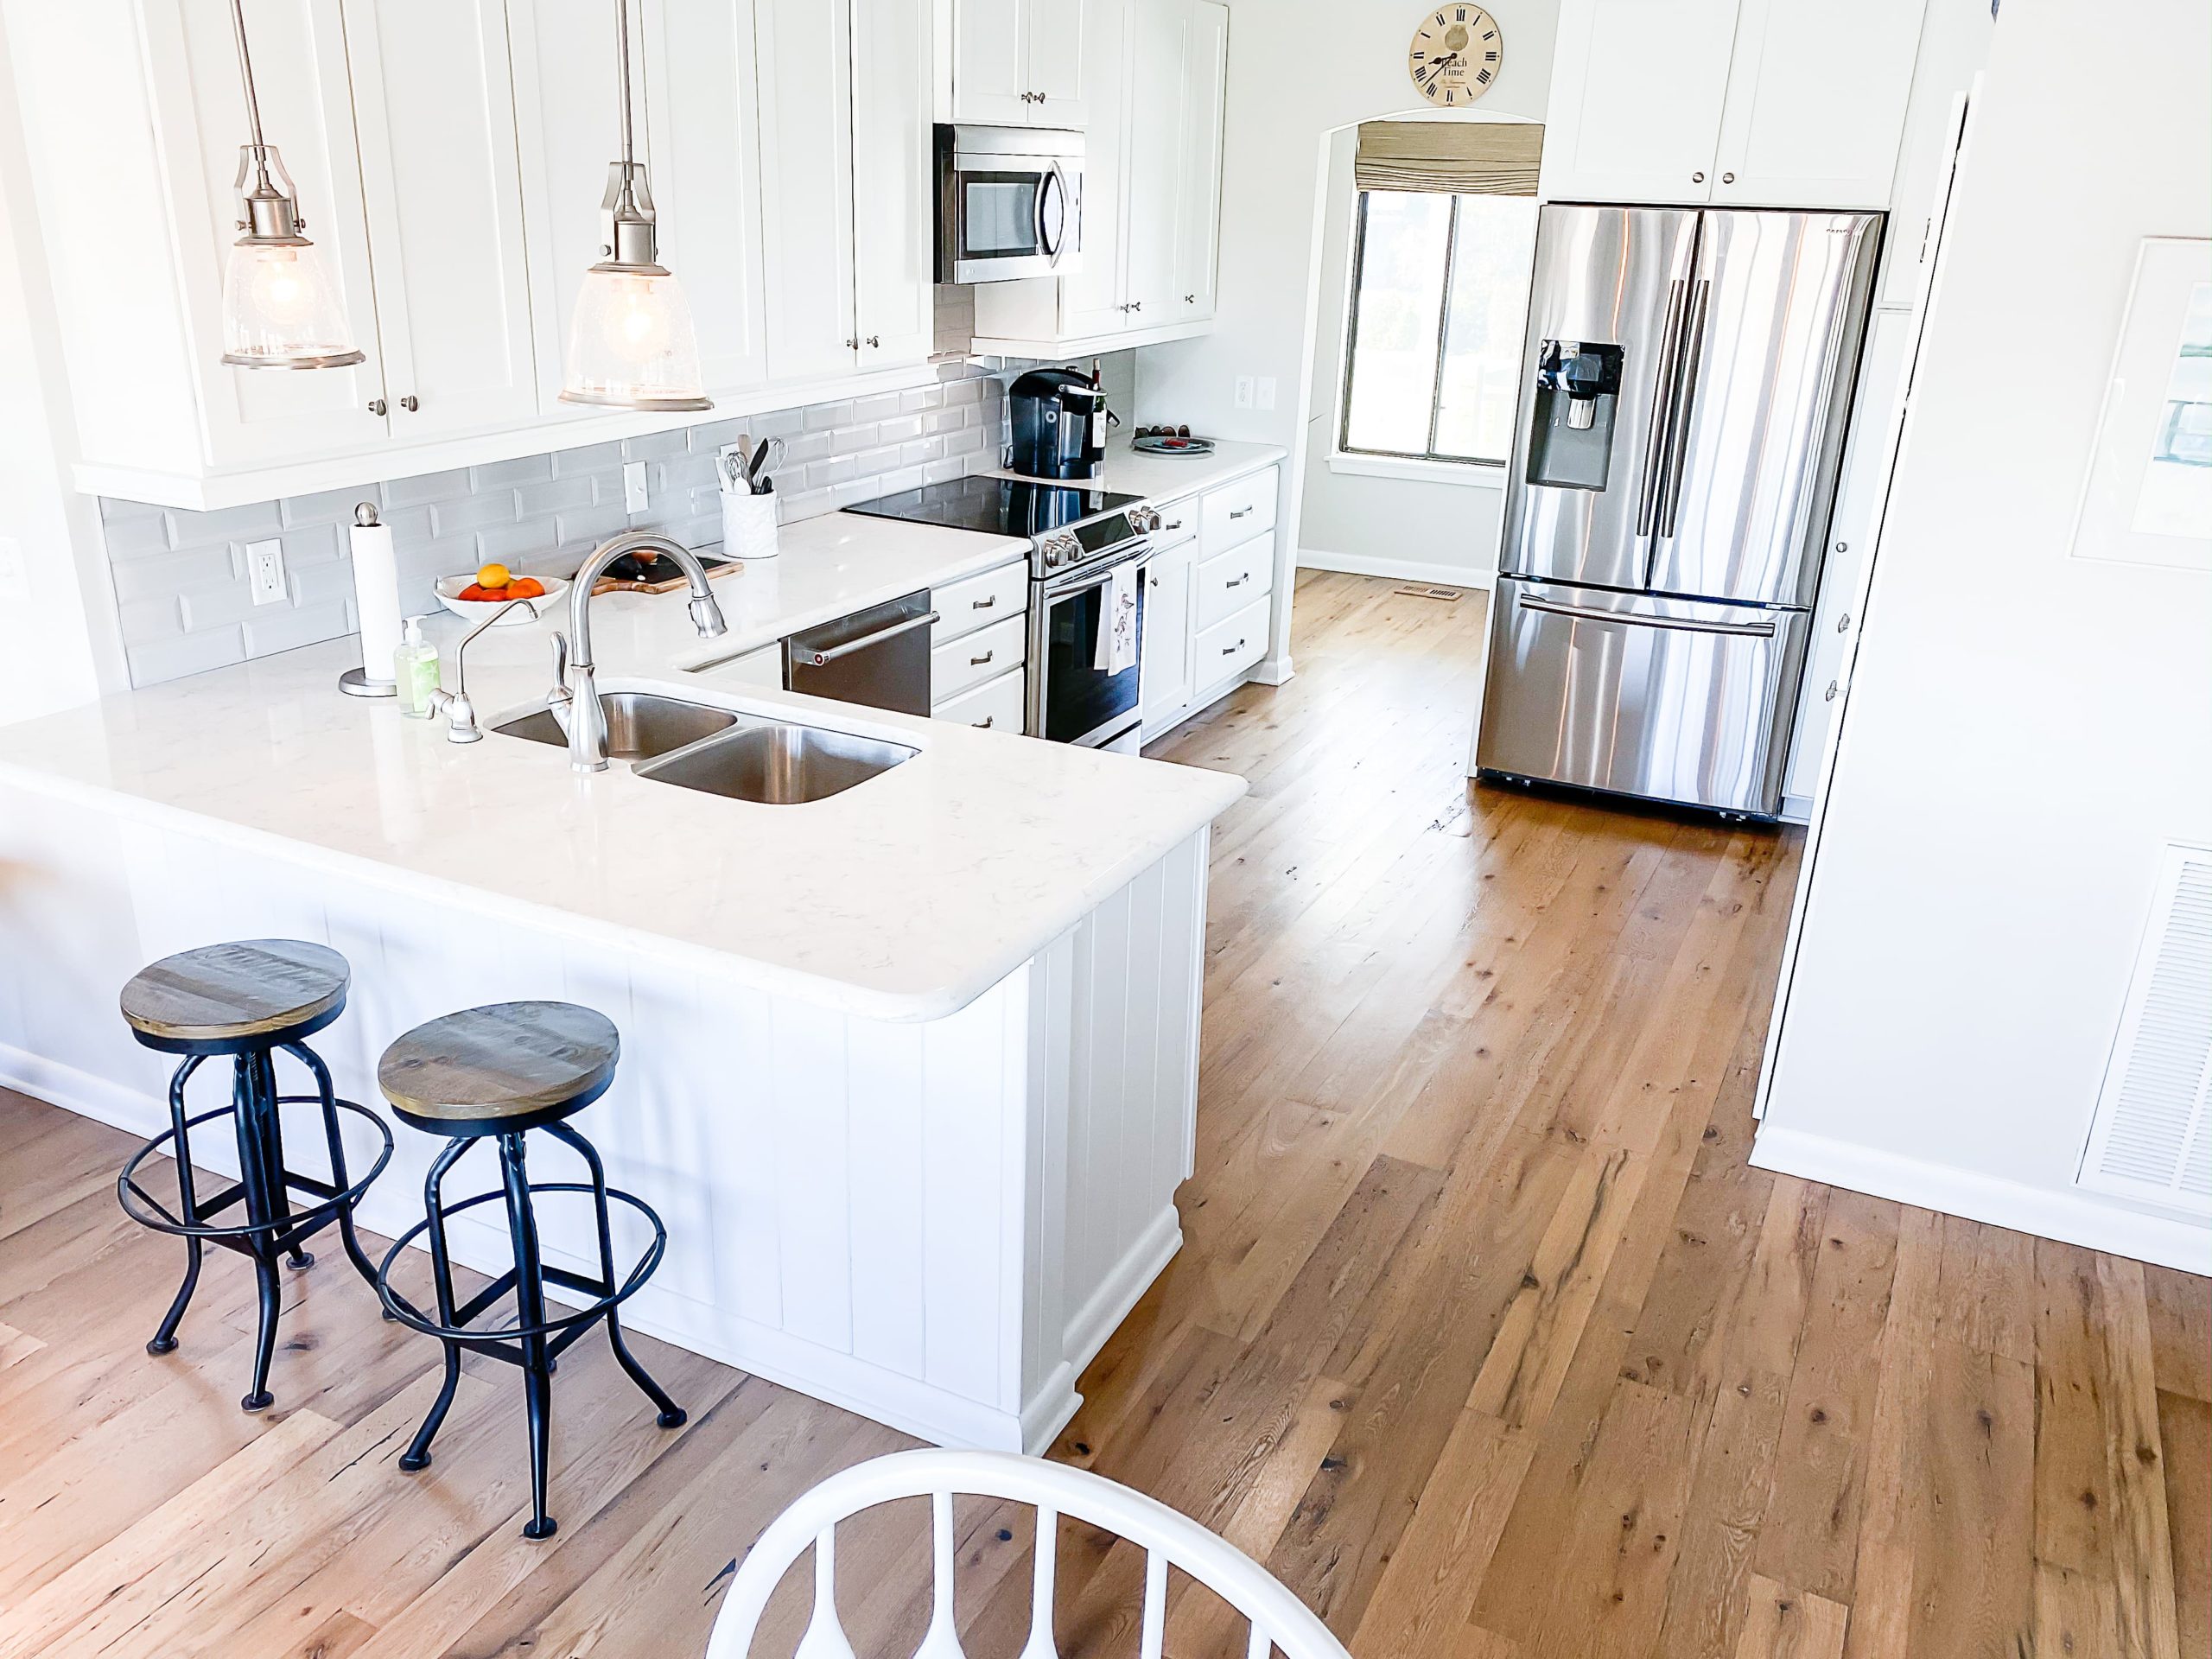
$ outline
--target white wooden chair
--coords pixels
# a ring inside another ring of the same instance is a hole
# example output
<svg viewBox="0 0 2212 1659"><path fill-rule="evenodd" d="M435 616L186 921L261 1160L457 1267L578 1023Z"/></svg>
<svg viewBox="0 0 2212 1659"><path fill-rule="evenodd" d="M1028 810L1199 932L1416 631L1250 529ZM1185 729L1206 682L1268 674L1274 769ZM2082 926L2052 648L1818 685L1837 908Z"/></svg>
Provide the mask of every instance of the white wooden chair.
<svg viewBox="0 0 2212 1659"><path fill-rule="evenodd" d="M747 1659L764 1608L785 1573L810 1543L815 1547L813 1611L794 1659L855 1659L836 1609L834 1532L836 1522L880 1503L925 1495L931 1499L934 1580L931 1618L913 1659L966 1659L954 1625L953 1496L961 1492L1029 1504L1038 1510L1030 1633L1020 1659L1058 1659L1052 1618L1058 1516L1064 1514L1127 1539L1147 1551L1141 1631L1140 1659L1160 1659L1165 1633L1167 1570L1171 1564L1217 1594L1250 1623L1247 1659L1265 1659L1276 1648L1290 1659L1350 1659L1346 1650L1318 1617L1255 1560L1196 1522L1154 1499L1090 1471L1008 1452L918 1449L855 1465L828 1478L794 1502L761 1535L734 1577L709 1639L707 1659Z"/></svg>

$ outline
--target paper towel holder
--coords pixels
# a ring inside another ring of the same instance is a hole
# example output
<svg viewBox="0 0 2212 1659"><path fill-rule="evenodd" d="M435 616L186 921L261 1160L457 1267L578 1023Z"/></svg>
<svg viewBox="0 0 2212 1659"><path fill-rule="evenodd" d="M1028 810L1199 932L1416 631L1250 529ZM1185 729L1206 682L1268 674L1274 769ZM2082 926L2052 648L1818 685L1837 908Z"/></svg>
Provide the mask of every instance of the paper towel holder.
<svg viewBox="0 0 2212 1659"><path fill-rule="evenodd" d="M347 670L339 677L340 690L349 696L365 698L384 698L397 696L397 681L391 678L377 679L368 677L365 664L362 666ZM353 522L358 528L376 527L379 522L374 504L365 501L356 506Z"/></svg>

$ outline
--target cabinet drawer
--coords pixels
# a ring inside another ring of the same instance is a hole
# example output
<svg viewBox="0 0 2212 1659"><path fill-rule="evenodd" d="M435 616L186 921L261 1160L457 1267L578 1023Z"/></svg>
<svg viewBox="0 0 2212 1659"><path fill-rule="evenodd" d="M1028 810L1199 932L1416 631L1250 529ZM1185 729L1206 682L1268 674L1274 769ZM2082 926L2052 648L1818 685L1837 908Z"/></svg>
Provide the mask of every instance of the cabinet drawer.
<svg viewBox="0 0 2212 1659"><path fill-rule="evenodd" d="M1027 618L1018 614L935 647L931 654L931 703L942 702L1024 663Z"/></svg>
<svg viewBox="0 0 2212 1659"><path fill-rule="evenodd" d="M1174 547L1198 535L1201 512L1200 498L1188 497L1156 507L1161 523L1151 537L1155 551Z"/></svg>
<svg viewBox="0 0 2212 1659"><path fill-rule="evenodd" d="M1240 610L1224 620L1198 633L1195 643L1195 681L1202 692L1226 677L1242 671L1258 661L1267 651L1271 607L1264 598Z"/></svg>
<svg viewBox="0 0 2212 1659"><path fill-rule="evenodd" d="M1020 734L1025 729L1026 705L1025 674L1017 668L935 705L932 718L988 729Z"/></svg>
<svg viewBox="0 0 2212 1659"><path fill-rule="evenodd" d="M1027 560L1020 561L933 589L931 607L940 613L931 632L933 646L1025 612L1028 596L1029 572Z"/></svg>
<svg viewBox="0 0 2212 1659"><path fill-rule="evenodd" d="M1277 468L1271 467L1205 494L1201 507L1201 557L1209 557L1273 528L1275 521Z"/></svg>
<svg viewBox="0 0 2212 1659"><path fill-rule="evenodd" d="M1198 567L1195 626L1201 630L1208 629L1271 591L1274 548L1273 537L1256 539L1205 561Z"/></svg>

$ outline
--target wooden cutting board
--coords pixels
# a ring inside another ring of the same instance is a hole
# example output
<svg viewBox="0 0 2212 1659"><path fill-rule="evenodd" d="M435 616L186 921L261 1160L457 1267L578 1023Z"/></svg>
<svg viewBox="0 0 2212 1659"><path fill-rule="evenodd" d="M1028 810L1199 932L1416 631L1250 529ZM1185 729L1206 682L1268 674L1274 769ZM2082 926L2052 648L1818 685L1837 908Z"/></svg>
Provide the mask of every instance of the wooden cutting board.
<svg viewBox="0 0 2212 1659"><path fill-rule="evenodd" d="M657 555L650 561L641 561L632 554L616 561L594 585L592 593L627 592L660 594L686 587L688 579L677 562L665 555ZM702 556L702 561L710 580L741 570L741 562Z"/></svg>

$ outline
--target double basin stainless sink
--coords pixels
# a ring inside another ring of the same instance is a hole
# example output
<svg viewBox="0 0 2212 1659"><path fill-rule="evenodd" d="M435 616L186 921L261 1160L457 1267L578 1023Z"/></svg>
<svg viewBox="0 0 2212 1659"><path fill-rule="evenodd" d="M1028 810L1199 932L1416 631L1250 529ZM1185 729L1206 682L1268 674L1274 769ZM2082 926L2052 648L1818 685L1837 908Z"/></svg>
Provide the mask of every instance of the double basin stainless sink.
<svg viewBox="0 0 2212 1659"><path fill-rule="evenodd" d="M726 709L645 692L603 692L599 695L607 729L606 752L610 759L632 762L636 775L690 789L758 804L797 804L830 798L890 770L918 753L914 747L822 728L734 713ZM567 733L549 710L542 708L491 728L496 734L559 747L567 746Z"/></svg>

